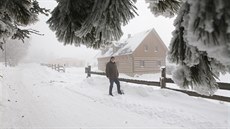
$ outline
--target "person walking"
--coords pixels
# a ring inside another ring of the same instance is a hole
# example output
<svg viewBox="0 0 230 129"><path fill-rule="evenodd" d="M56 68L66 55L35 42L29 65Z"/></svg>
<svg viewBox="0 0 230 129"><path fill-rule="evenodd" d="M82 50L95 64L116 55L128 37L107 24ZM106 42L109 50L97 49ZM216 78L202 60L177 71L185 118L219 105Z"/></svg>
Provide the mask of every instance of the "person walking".
<svg viewBox="0 0 230 129"><path fill-rule="evenodd" d="M106 65L106 75L109 80L110 84L109 91L109 95L113 96L112 91L114 82L115 82L117 86L117 90L118 94L123 94L121 91L120 87L120 83L118 79L119 74L115 60L115 57L112 56L110 59L110 60Z"/></svg>

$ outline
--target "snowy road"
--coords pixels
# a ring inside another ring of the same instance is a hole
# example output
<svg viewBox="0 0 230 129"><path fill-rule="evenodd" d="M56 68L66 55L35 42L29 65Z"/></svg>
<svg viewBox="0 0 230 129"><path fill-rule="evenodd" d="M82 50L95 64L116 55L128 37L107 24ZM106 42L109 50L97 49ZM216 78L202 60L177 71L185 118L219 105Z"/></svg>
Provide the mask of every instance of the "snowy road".
<svg viewBox="0 0 230 129"><path fill-rule="evenodd" d="M161 90L143 86L124 83L121 83L126 94L122 96L116 95L113 97L107 96L108 86L108 80L104 77L96 76L86 79L83 68L69 68L66 73L59 73L50 69L50 68L34 64L30 64L7 69L1 68L4 77L1 81L0 120L0 128L43 128L47 129L54 128L74 128L78 129L95 128L101 129L104 128L141 128L139 129L150 128L157 129L161 128L190 129L217 128L226 129L229 127L230 117L230 113L229 104L221 102L214 103L198 98L190 97L184 94L166 90Z"/></svg>

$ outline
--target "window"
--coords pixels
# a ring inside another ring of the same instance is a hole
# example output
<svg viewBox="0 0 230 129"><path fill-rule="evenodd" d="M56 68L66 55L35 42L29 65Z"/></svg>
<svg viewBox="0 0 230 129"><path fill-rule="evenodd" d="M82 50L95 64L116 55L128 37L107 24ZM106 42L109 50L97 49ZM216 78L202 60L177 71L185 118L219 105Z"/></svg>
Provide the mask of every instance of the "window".
<svg viewBox="0 0 230 129"><path fill-rule="evenodd" d="M148 45L144 45L144 51L147 52L148 50Z"/></svg>
<svg viewBox="0 0 230 129"><path fill-rule="evenodd" d="M158 46L155 46L154 51L154 52L158 52Z"/></svg>
<svg viewBox="0 0 230 129"><path fill-rule="evenodd" d="M145 66L145 62L144 61L140 61L140 67L144 67Z"/></svg>

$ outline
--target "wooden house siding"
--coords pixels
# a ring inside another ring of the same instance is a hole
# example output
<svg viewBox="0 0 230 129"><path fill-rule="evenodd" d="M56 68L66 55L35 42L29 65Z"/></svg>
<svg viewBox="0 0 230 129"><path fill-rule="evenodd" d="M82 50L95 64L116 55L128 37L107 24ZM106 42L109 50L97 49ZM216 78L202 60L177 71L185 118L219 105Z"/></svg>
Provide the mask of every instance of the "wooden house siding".
<svg viewBox="0 0 230 129"><path fill-rule="evenodd" d="M166 65L166 59L167 49L164 44L158 36L158 35L151 32L146 37L133 53L134 61L134 72L143 73L155 73L160 72L160 67ZM144 61L144 66L139 65L141 64L140 61ZM147 49L146 51L146 47L147 45Z"/></svg>
<svg viewBox="0 0 230 129"><path fill-rule="evenodd" d="M158 61L162 61L160 60L156 60L147 58L146 60L145 58L137 59L135 57L134 62L134 70L135 68L134 72L150 73L155 73L160 71L160 67L163 65L159 65ZM143 62L144 60L144 66L142 66L140 65L142 60Z"/></svg>
<svg viewBox="0 0 230 129"><path fill-rule="evenodd" d="M116 61L119 72L126 73L132 73L133 72L133 68L132 63L133 65L132 61L133 62L131 57L129 56L131 55L122 55L118 56L115 56L115 61Z"/></svg>
<svg viewBox="0 0 230 129"><path fill-rule="evenodd" d="M142 42L136 49L133 53L133 56L136 57L155 57L160 58L164 57L165 58L167 53L167 49L164 44L158 37L157 35L152 32L151 34L150 32ZM148 50L146 52L144 49L145 46L148 46Z"/></svg>
<svg viewBox="0 0 230 129"><path fill-rule="evenodd" d="M107 62L106 63L107 59L105 58L98 58L98 69L102 71L105 71L105 67Z"/></svg>
<svg viewBox="0 0 230 129"><path fill-rule="evenodd" d="M133 73L133 59L129 56L131 55L123 55L119 56L115 56L115 60L118 68L118 71L122 73ZM106 65L109 62L110 58L111 57L105 57L103 58L98 58L98 69L102 71L105 71Z"/></svg>
<svg viewBox="0 0 230 129"><path fill-rule="evenodd" d="M135 40L131 40L133 42L128 42L129 44L128 45L133 47L133 45L138 45L132 51L131 53L119 53L119 49L114 50L107 48L107 52L112 54L106 57L99 57L98 60L98 68L103 71L105 71L105 66L108 61L109 61L111 56L114 56L120 73L124 73L132 76L136 74L153 73L161 72L160 71L160 67L166 65L166 60L167 48L153 28L152 30L145 34L142 41L141 39L140 41L140 35L137 39L137 41L139 37L140 42L137 44L133 44L131 43L136 41ZM121 51L126 49L128 47L124 46L123 50L121 47ZM113 49L113 46L109 47ZM128 38L127 41L130 41ZM115 52L118 51L117 53Z"/></svg>

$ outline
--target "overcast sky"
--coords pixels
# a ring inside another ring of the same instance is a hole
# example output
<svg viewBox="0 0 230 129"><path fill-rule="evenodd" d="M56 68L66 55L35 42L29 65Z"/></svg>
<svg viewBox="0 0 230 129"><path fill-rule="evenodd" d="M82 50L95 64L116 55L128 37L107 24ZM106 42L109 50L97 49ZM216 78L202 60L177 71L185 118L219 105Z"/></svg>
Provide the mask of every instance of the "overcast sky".
<svg viewBox="0 0 230 129"><path fill-rule="evenodd" d="M48 24L45 24L49 17L42 15L40 16L39 17L40 21L30 27L39 31L40 31L40 33L44 34L44 36L32 35L31 45L29 51L27 58L28 59L32 59L33 61L37 61L41 62L45 59L55 58L62 57L72 57L76 58L89 60L95 56L98 52L98 50L89 49L84 46L79 47L71 46L70 45L64 46L63 43L58 42L55 36L55 32L53 32L48 28ZM162 17L155 17L150 11L147 7L148 6L145 2L145 0L137 0L136 7L137 5L139 17L138 15L133 19L130 22L130 23L122 28L124 33L123 37L121 38L126 38L128 34L134 35L133 34L153 28L157 31L159 35L167 46L168 46L171 38L171 32L174 30L173 23L174 18L171 19ZM48 8L52 10L57 4L55 0L39 0L41 8L42 7Z"/></svg>

